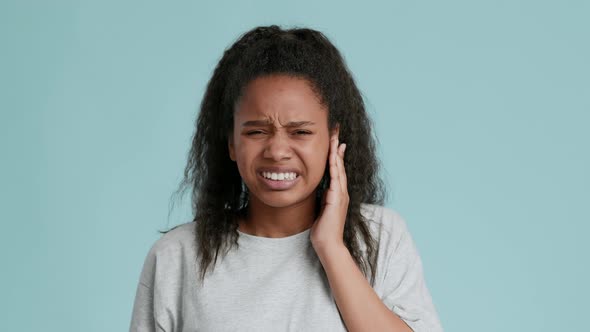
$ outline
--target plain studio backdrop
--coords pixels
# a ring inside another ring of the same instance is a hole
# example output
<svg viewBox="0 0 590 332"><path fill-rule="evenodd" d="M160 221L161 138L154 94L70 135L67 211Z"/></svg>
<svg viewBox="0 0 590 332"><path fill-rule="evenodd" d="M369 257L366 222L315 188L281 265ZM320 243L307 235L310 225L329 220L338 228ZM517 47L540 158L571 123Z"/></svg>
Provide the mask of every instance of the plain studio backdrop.
<svg viewBox="0 0 590 332"><path fill-rule="evenodd" d="M5 331L127 331L140 270L148 249L159 236L158 231L190 220L189 194L171 208L171 196L181 178L200 101L213 69L223 52L239 35L257 25L306 26L323 31L340 49L364 97L379 139L378 148L390 194L386 205L399 211L406 219L423 260L427 282L445 331L581 331L587 329L590 270L588 265L590 208L590 4L586 1L369 1L350 3L339 1L2 1L0 8L0 94L0 219L2 223L0 321Z"/></svg>

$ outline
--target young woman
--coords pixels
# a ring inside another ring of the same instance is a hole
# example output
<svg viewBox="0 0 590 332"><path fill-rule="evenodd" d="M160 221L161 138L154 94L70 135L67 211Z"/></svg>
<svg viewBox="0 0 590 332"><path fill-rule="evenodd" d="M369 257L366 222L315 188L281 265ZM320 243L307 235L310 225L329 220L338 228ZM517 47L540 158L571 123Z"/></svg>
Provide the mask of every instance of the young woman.
<svg viewBox="0 0 590 332"><path fill-rule="evenodd" d="M244 34L224 53L209 82L201 106L184 179L180 188L192 187L194 220L167 231L151 248L144 263L137 290L130 331L443 331L424 279L422 262L403 218L395 211L383 206L385 191L378 174L379 168L371 126L361 95L338 50L321 32L305 28L284 30L274 25L256 28Z"/></svg>

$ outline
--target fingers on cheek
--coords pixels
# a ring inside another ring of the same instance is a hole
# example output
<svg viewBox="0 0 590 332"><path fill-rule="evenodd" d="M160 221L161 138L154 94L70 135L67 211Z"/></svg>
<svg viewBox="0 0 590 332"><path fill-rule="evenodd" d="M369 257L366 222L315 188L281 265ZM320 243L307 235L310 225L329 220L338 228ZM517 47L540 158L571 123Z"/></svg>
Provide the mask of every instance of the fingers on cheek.
<svg viewBox="0 0 590 332"><path fill-rule="evenodd" d="M334 163L335 162L337 161L338 153L338 141L336 140L334 140L332 152L333 152Z"/></svg>

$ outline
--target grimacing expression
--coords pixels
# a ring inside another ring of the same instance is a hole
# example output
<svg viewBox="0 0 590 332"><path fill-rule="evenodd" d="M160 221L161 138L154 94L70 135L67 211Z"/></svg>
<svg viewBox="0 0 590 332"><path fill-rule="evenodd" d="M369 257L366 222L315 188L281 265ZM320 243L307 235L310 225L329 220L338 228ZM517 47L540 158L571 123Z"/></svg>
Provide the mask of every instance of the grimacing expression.
<svg viewBox="0 0 590 332"><path fill-rule="evenodd" d="M238 170L249 191L249 197L269 206L276 207L285 207L298 204L310 199L315 199L315 191L323 176L327 163L330 135L328 127L328 111L321 103L306 79L276 74L259 77L251 81L245 88L242 96L235 106L233 133L229 134L228 143L230 158L237 163ZM297 177L289 188L278 188L269 187L268 182L263 176L269 168L277 173L297 173Z"/></svg>

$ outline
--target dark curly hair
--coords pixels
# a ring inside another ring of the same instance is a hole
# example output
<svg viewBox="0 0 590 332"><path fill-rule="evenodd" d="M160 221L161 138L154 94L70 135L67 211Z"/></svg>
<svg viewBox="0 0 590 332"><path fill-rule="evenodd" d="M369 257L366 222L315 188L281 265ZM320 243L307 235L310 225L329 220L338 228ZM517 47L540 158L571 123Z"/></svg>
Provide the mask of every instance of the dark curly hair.
<svg viewBox="0 0 590 332"><path fill-rule="evenodd" d="M237 166L229 157L228 136L233 130L234 105L249 82L264 75L281 74L306 79L328 111L329 131L340 125L339 140L348 146L344 159L347 176L349 203L343 238L345 244L366 278L370 270L370 283L374 285L378 244L371 234L368 222L361 213L361 203L382 205L386 194L384 185L379 176L380 167L376 155L376 146L370 119L367 115L362 97L339 51L322 32L307 28L282 29L276 25L257 27L245 33L230 47L225 51L208 83L195 125L195 130L183 179L176 194L192 186L192 209L194 216L196 241L202 282L212 261L214 266L221 251L226 255L234 243L238 247L238 217L244 216L248 200L248 190L241 178ZM321 198L329 183L329 170L327 166L323 177L316 191L316 218L320 212ZM362 254L358 240L366 243L366 256Z"/></svg>

